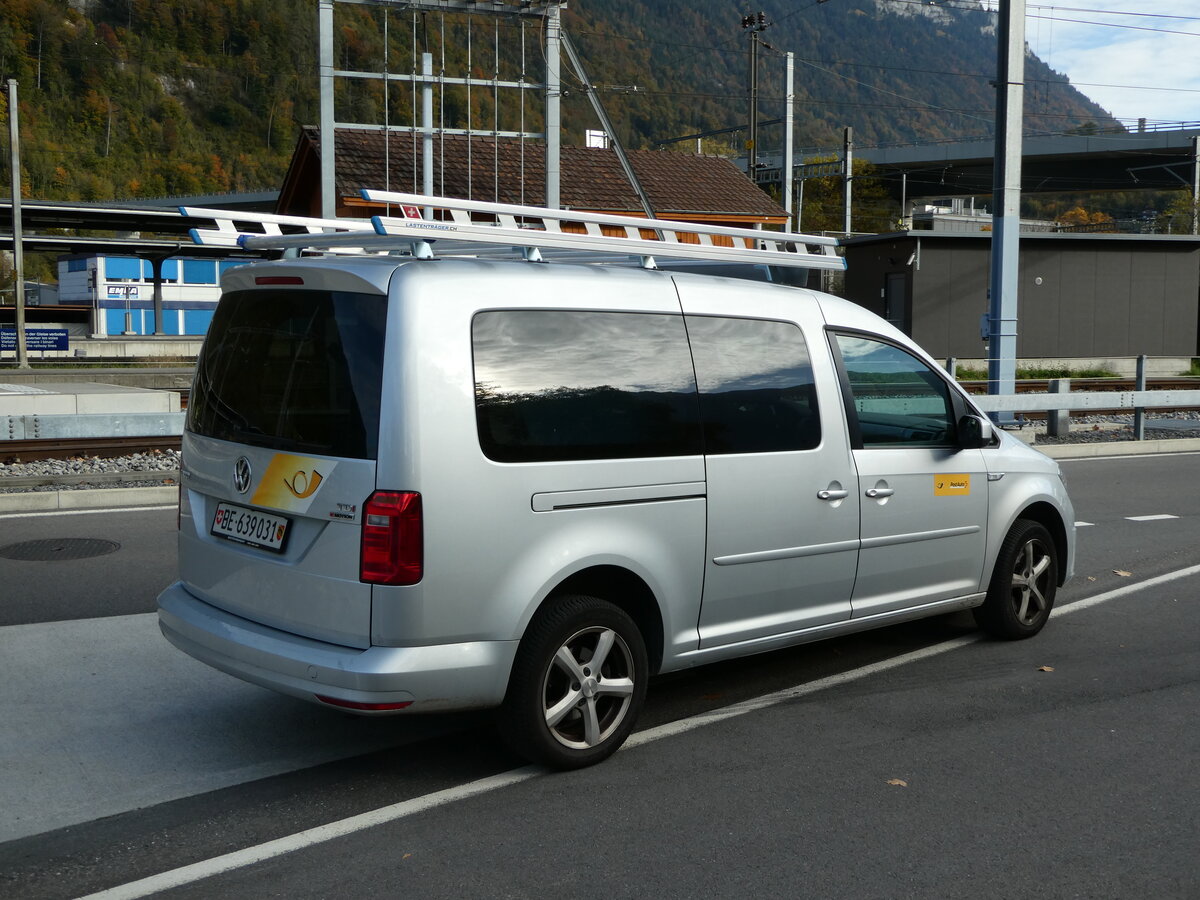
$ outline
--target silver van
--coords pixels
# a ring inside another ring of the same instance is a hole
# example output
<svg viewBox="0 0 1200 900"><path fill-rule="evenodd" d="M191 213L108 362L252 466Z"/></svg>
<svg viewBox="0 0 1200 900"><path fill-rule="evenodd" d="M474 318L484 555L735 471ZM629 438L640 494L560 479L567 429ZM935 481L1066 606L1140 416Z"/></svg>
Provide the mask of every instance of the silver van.
<svg viewBox="0 0 1200 900"><path fill-rule="evenodd" d="M231 269L197 367L184 434L178 580L159 597L161 628L173 645L220 670L288 695L361 714L497 708L499 730L521 755L556 768L582 767L611 755L632 731L651 675L966 608L989 633L1012 640L1038 633L1074 563L1074 514L1056 463L992 426L951 379L901 332L862 308L832 296L783 285L628 266L476 258L420 258L421 254L304 256Z"/></svg>

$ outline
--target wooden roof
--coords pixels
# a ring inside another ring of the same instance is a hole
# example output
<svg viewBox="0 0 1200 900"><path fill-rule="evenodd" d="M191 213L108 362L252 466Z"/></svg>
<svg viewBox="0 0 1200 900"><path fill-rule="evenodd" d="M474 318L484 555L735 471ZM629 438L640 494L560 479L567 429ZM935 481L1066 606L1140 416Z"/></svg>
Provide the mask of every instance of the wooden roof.
<svg viewBox="0 0 1200 900"><path fill-rule="evenodd" d="M786 211L727 159L663 151L629 151L629 159L658 216L691 221L778 224L786 223ZM461 135L434 135L434 193L445 196L517 204L542 206L545 199L545 144L510 138L467 138ZM363 216L368 213L359 197L360 188L421 191L421 140L409 134L393 133L386 140L382 132L340 128L335 135L336 177L339 215ZM624 175L614 150L563 146L560 152L560 201L564 208L602 212L644 214L636 194ZM285 214L320 215L318 128L305 127L301 135L280 194L278 211Z"/></svg>

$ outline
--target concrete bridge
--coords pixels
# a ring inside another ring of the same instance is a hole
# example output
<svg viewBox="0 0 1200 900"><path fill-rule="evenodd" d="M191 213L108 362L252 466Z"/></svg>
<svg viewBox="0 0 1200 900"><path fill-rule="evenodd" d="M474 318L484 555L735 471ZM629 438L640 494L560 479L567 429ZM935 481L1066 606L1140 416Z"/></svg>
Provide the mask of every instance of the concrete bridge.
<svg viewBox="0 0 1200 900"><path fill-rule="evenodd" d="M1174 190L1193 187L1200 180L1197 148L1200 143L1200 123L1182 123L1143 131L1026 136L1023 143L1022 189L1024 193ZM903 192L908 198L988 195L992 193L994 143L989 139L854 149L854 156L873 162L898 199ZM763 159L759 182L779 182L782 159ZM812 171L813 175L840 174L840 164L837 171ZM802 164L796 176L804 173Z"/></svg>

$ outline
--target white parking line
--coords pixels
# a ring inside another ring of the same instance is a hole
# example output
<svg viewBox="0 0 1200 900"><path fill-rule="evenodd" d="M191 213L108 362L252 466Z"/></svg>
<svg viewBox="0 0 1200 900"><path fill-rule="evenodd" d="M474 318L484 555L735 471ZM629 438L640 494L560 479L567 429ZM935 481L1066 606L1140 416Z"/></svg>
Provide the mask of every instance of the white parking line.
<svg viewBox="0 0 1200 900"><path fill-rule="evenodd" d="M132 900L202 880L356 832L392 822L431 809L523 782L547 772L540 767L528 766L333 822L238 851L202 861L89 895L80 900ZM629 738L623 749L629 749L779 704L942 654L979 641L979 634L957 638L897 657L636 733ZM1141 590L1200 573L1200 564L1119 588L1057 608L1052 612L1052 617L1073 613Z"/></svg>
<svg viewBox="0 0 1200 900"><path fill-rule="evenodd" d="M1129 521L1140 522L1164 520L1176 519L1180 517L1168 514L1157 514L1155 515L1134 516L1124 517Z"/></svg>

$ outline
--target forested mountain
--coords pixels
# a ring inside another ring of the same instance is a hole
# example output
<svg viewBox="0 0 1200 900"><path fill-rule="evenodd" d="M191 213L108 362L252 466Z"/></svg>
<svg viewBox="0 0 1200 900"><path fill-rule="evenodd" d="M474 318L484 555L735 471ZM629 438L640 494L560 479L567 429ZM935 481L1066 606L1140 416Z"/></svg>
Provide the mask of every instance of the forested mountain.
<svg viewBox="0 0 1200 900"><path fill-rule="evenodd" d="M317 0L6 0L0 7L0 76L19 80L24 193L31 198L99 200L278 188L301 125L317 122ZM996 50L994 16L982 10L951 8L910 0L571 0L562 18L623 139L632 147L650 147L672 138L745 123L748 34L741 25L743 15L763 11L769 26L761 32L760 119L782 115L784 50L796 53L797 144L813 154L838 145L843 127L853 125L858 144L972 137L991 132ZM422 48L434 54L436 73L537 82L543 77L540 23L435 13L417 14L396 5L336 4L336 66L366 72L411 73ZM542 124L542 103L537 91L499 90L496 104L489 89L457 87L438 94L435 111L444 126L538 131ZM1106 113L1034 57L1027 57L1027 129L1040 132L1112 124ZM379 124L411 122L412 88L401 82L338 79L338 119ZM564 59L564 141L580 145L585 129L599 127ZM782 143L781 128L769 125L760 132L760 147L768 152ZM705 149L740 148L745 134L717 135Z"/></svg>
<svg viewBox="0 0 1200 900"><path fill-rule="evenodd" d="M784 50L796 54L797 141L801 148L838 148L844 126L853 126L857 142L865 145L990 135L994 116L996 55L995 16L957 1L951 9L922 0L615 0L603 3L584 1L573 6L570 25L596 82L637 80L647 91L614 99L612 105L633 139L656 140L747 121L748 35L741 25L743 13L763 11L768 26L760 35L771 46L760 53L761 119L783 116ZM1093 123L1114 124L1105 111L1065 83L1066 79L1029 54L1027 58L1026 127L1028 131L1058 131ZM782 145L779 127L759 132L765 150ZM740 147L743 134L728 140Z"/></svg>

